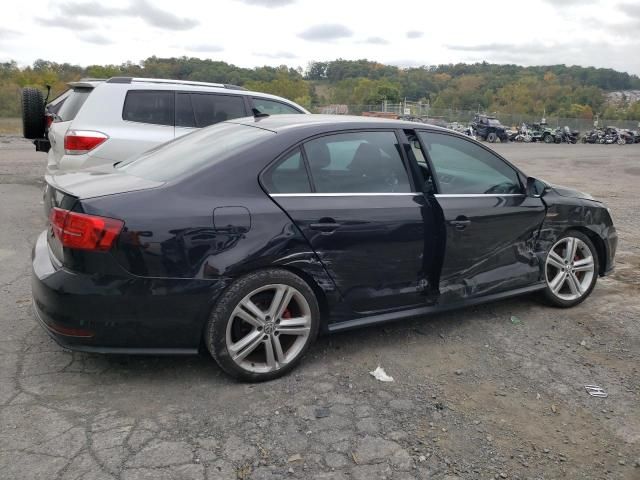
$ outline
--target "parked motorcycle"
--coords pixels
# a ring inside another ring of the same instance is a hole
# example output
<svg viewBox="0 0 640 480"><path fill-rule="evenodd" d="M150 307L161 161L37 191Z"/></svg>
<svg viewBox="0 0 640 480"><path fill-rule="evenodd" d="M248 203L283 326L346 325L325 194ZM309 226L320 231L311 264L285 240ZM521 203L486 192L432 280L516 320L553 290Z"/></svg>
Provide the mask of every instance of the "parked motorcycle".
<svg viewBox="0 0 640 480"><path fill-rule="evenodd" d="M603 130L599 129L594 129L586 133L581 139L582 143L597 144L605 144L605 134Z"/></svg>
<svg viewBox="0 0 640 480"><path fill-rule="evenodd" d="M579 135L579 131L572 131L568 126L564 126L566 127L556 129L555 139L556 143L560 143L575 144L578 142Z"/></svg>

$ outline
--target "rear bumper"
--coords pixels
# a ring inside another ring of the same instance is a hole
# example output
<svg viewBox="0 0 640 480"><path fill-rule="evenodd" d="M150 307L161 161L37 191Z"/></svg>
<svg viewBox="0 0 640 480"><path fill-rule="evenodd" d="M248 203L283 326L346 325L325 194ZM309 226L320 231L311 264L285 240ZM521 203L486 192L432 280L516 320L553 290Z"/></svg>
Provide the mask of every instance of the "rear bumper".
<svg viewBox="0 0 640 480"><path fill-rule="evenodd" d="M156 279L136 277L124 272L121 276L77 273L56 266L52 261L46 231L38 239L32 253L32 290L34 314L47 333L65 348L88 352L134 354L190 354L198 352L202 332L212 304L224 287L220 281L209 281L185 279Z"/></svg>

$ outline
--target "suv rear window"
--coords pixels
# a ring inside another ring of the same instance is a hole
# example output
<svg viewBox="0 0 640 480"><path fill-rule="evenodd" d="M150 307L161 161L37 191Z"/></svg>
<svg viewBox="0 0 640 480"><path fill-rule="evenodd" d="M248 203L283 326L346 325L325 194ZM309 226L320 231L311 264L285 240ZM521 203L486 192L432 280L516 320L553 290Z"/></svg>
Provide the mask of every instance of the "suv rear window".
<svg viewBox="0 0 640 480"><path fill-rule="evenodd" d="M69 121L73 120L93 89L89 87L75 87L73 90L63 102L59 110L58 115L60 117L60 121Z"/></svg>
<svg viewBox="0 0 640 480"><path fill-rule="evenodd" d="M132 90L127 93L124 104L122 116L123 120L142 123L172 126L174 125L174 98L175 96L173 91L154 91Z"/></svg>
<svg viewBox="0 0 640 480"><path fill-rule="evenodd" d="M164 144L146 152L139 156L121 163L116 167L131 175L162 182L172 180L190 173L196 172L204 167L212 165L249 150L275 133L264 129L233 123L221 123L207 129L203 129Z"/></svg>

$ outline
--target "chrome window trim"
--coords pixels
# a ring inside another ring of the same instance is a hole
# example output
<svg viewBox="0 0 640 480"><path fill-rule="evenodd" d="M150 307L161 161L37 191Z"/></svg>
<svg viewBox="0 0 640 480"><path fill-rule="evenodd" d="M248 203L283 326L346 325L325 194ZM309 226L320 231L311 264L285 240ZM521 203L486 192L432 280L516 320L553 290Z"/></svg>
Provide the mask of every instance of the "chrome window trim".
<svg viewBox="0 0 640 480"><path fill-rule="evenodd" d="M493 193L491 194L435 194L435 198L454 198L459 197L463 198L484 197L516 197L527 196L524 194L505 194Z"/></svg>
<svg viewBox="0 0 640 480"><path fill-rule="evenodd" d="M365 193L359 192L355 193L327 193L309 192L307 193L277 193L269 194L270 197L305 197L309 196L322 197L344 197L367 196L410 196L423 195L419 192L391 192ZM520 197L527 196L524 194L499 194L435 194L435 198L454 198L458 197L462 198L485 197Z"/></svg>
<svg viewBox="0 0 640 480"><path fill-rule="evenodd" d="M268 194L272 197L304 197L308 196L323 197L343 197L366 196L412 196L421 195L421 193L411 192L390 192L368 193L326 193L311 192L307 193L280 193Z"/></svg>

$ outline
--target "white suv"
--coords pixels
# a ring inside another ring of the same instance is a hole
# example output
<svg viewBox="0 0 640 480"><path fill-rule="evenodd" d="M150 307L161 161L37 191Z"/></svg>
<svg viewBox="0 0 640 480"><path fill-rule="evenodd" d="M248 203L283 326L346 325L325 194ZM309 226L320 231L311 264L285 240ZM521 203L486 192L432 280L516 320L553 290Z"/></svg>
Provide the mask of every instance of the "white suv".
<svg viewBox="0 0 640 480"><path fill-rule="evenodd" d="M41 102L41 112L29 106L26 93L34 94L33 90L23 93L23 119L25 123L25 138L35 138L36 149L48 152L47 172L52 173L59 170L75 170L121 161L197 129L230 119L263 114L309 114L304 108L281 97L249 91L233 85L173 80L123 77L115 77L108 80L86 80L70 83L70 90L58 103L55 108L45 108ZM43 116L36 119L37 125L42 125L40 137L28 136L26 126L31 119L27 118L28 111Z"/></svg>

